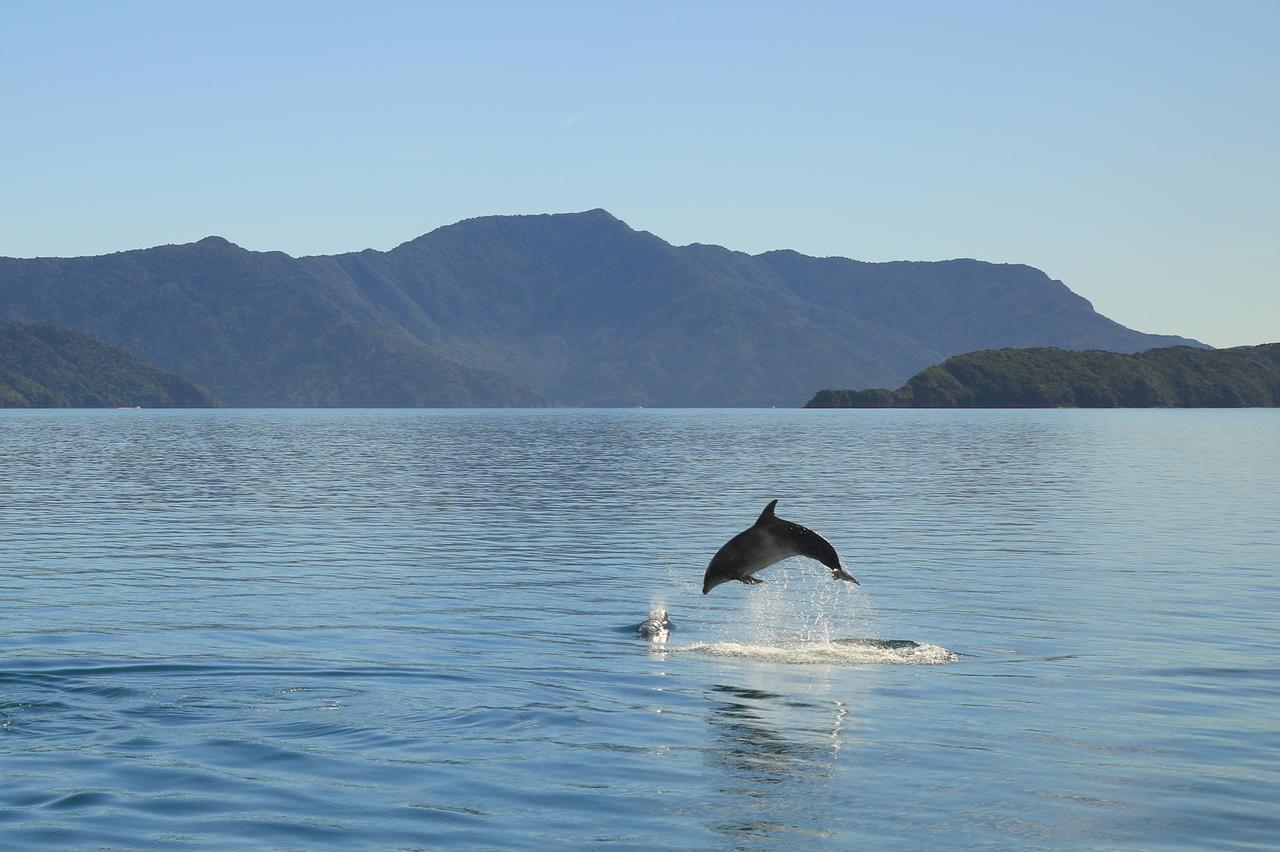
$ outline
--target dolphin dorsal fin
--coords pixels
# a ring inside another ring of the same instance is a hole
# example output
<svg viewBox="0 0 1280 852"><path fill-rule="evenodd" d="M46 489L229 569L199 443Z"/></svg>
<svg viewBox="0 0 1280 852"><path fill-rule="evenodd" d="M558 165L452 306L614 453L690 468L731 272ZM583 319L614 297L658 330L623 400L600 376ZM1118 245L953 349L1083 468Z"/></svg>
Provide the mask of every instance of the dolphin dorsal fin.
<svg viewBox="0 0 1280 852"><path fill-rule="evenodd" d="M765 524L775 519L774 510L778 500L774 499L764 509L755 523L756 526Z"/></svg>

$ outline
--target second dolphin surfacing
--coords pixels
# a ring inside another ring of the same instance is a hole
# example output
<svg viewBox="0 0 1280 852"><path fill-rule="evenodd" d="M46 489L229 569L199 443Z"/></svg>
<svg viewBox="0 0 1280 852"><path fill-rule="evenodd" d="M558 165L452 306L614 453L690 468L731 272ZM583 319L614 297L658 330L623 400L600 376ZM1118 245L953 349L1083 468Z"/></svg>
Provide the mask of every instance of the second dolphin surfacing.
<svg viewBox="0 0 1280 852"><path fill-rule="evenodd" d="M735 536L722 546L712 559L704 575L703 594L720 584L735 580L749 585L763 582L752 575L781 560L798 555L814 559L830 569L834 579L858 583L856 579L842 568L837 552L822 536L805 527L777 517L774 513L777 502L776 498L767 505L753 526Z"/></svg>

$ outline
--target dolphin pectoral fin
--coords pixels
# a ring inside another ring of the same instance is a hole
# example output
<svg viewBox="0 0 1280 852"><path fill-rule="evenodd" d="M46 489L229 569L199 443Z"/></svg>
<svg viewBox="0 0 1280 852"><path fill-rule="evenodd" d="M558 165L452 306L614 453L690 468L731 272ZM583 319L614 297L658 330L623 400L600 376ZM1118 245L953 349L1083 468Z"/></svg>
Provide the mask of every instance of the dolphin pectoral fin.
<svg viewBox="0 0 1280 852"><path fill-rule="evenodd" d="M762 584L764 580L754 577L747 576L741 579L744 584L755 585Z"/></svg>

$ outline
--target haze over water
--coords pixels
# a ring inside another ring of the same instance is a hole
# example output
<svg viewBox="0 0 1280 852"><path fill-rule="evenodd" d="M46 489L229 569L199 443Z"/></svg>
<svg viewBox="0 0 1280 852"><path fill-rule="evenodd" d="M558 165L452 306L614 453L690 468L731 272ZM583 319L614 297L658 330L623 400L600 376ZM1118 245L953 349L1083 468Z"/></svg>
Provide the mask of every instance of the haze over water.
<svg viewBox="0 0 1280 852"><path fill-rule="evenodd" d="M1280 542L1280 423L1274 410L1202 411L315 411L0 411L0 562L6 576L0 635L0 846L207 848L617 845L679 848L1264 847L1280 836ZM701 576L711 554L777 496L779 515L821 531L864 585L833 584L824 568L799 559L765 570L762 586L725 585L702 597ZM676 627L666 644L648 644L634 632L653 605L666 606Z"/></svg>

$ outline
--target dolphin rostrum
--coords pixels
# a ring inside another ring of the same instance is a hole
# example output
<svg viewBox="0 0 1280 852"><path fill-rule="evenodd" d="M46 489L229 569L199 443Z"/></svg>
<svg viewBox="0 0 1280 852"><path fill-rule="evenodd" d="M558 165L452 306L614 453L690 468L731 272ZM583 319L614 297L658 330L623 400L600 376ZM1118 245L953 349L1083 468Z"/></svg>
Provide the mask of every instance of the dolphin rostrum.
<svg viewBox="0 0 1280 852"><path fill-rule="evenodd" d="M805 527L777 517L774 513L776 498L767 505L753 526L735 536L722 546L712 559L704 576L703 595L719 584L735 580L748 584L760 584L761 580L753 576L757 572L781 560L798 555L814 559L830 569L833 579L859 583L856 579L842 568L838 554L830 543L820 535Z"/></svg>

